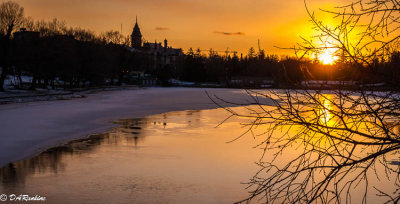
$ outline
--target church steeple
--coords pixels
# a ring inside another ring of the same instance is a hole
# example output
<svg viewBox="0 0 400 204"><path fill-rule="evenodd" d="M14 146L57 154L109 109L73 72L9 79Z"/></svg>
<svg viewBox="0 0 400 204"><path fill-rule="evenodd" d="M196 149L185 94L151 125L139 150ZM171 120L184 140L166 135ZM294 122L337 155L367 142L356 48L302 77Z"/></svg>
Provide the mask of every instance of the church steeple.
<svg viewBox="0 0 400 204"><path fill-rule="evenodd" d="M131 36L131 46L136 49L141 49L142 47L142 35L138 24L137 15L136 18L136 22L133 30Z"/></svg>

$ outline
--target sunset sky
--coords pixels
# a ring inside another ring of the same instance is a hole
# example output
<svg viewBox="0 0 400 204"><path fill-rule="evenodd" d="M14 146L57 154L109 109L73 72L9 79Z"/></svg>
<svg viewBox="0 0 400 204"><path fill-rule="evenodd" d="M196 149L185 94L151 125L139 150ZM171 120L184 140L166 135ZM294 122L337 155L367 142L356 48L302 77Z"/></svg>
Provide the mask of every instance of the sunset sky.
<svg viewBox="0 0 400 204"><path fill-rule="evenodd" d="M300 41L299 36L312 36L312 29L308 19L303 0L112 0L14 0L24 7L26 16L31 16L37 20L42 19L49 20L55 18L66 21L68 26L88 28L99 33L109 30L120 30L123 24L123 34L130 34L134 25L137 14L140 27L145 40L152 42L168 39L171 46L183 48L185 52L190 47L206 50L212 49L217 50L224 50L228 48L245 54L251 46L257 48L257 40L260 39L262 48L268 53L282 54L285 52L273 47L275 46L286 47L291 46ZM335 1L329 0L307 0L308 6L313 10L318 12L318 8L331 8L346 0Z"/></svg>

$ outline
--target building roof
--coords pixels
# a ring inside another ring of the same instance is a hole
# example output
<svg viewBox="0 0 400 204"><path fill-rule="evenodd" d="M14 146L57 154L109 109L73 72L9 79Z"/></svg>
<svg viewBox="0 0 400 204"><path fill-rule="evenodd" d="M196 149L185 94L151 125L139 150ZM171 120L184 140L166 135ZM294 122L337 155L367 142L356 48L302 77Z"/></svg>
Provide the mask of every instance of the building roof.
<svg viewBox="0 0 400 204"><path fill-rule="evenodd" d="M136 16L136 21L132 34L132 36L140 36L141 37L142 36L139 26L138 25L137 18Z"/></svg>
<svg viewBox="0 0 400 204"><path fill-rule="evenodd" d="M153 43L145 42L143 46L144 50L148 52L155 52L159 54L174 55L181 55L183 54L182 49L178 49L170 47L165 47L160 43L156 43L158 42Z"/></svg>

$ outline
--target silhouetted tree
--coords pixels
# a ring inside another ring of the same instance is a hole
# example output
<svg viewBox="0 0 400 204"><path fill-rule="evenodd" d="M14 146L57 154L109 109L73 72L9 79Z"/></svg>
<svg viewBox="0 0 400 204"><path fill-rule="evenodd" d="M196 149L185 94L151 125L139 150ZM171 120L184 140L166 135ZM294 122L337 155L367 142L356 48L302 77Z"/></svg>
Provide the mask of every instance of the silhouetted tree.
<svg viewBox="0 0 400 204"><path fill-rule="evenodd" d="M340 58L340 63L344 63L351 64L355 69L364 68L362 74L366 71L372 70L377 61L388 62L393 52L397 49L400 36L398 33L399 29L399 25L400 11L399 2L388 0L379 1L371 0L362 0L352 2L343 6L339 6L334 10L322 10L325 14L330 15L340 21L336 24L328 23L318 17L315 13L310 11L306 5L306 9L309 15L315 29L319 34L315 36L310 40L303 39L303 43L298 43L299 47L295 48L296 52L305 55L315 55L327 49L336 50L333 54Z"/></svg>
<svg viewBox="0 0 400 204"><path fill-rule="evenodd" d="M262 142L257 146L265 151L258 163L262 169L249 181L250 197L240 202L263 199L267 203L339 203L346 202L367 203L369 196L381 197L378 202L390 202L397 203L400 199L400 169L397 155L400 150L399 117L400 98L397 92L374 92L370 90L349 91L335 90L327 94L322 91L294 90L286 90L270 91L248 91L250 99L248 104L240 104L245 109L235 109L224 107L225 103L232 104L232 101L226 101L216 96L210 96L216 103L231 113L235 117L247 119L241 123L246 129L244 134L234 140L238 139L248 133L255 137L262 137ZM384 185L374 185L381 181Z"/></svg>
<svg viewBox="0 0 400 204"><path fill-rule="evenodd" d="M0 37L1 42L0 43L3 50L2 52L3 56L1 59L0 65L2 69L2 72L0 76L0 91L4 91L4 82L6 78L9 71L10 61L9 63L10 55L10 40L12 32L22 23L24 14L24 9L18 4L14 2L10 1L5 1L0 4Z"/></svg>
<svg viewBox="0 0 400 204"><path fill-rule="evenodd" d="M111 30L101 34L100 37L101 39L105 41L105 43L111 44L109 43L116 44L123 44L124 38L124 36L123 35L118 32L120 31L115 31Z"/></svg>
<svg viewBox="0 0 400 204"><path fill-rule="evenodd" d="M248 52L248 56L251 60L252 59L256 57L256 53L254 48L252 47L251 47Z"/></svg>
<svg viewBox="0 0 400 204"><path fill-rule="evenodd" d="M255 91L247 91L252 100L247 104L238 104L222 99L217 96L209 96L214 102L230 112L232 116L248 120L242 123L246 128L246 132L255 137L262 137L262 142L257 146L265 151L258 163L261 168L249 182L250 196L239 204L261 199L267 203L366 203L371 195L381 203L398 203L400 199L400 169L397 155L400 151L400 135L398 130L400 122L400 100L398 91L375 91L373 87L359 86L352 90L343 90L341 86L329 92L310 89L306 86L295 86L302 89ZM331 80L331 76L322 76L329 71L335 71L335 74L350 73L351 79L361 81L375 76L377 67L384 67L383 63L392 68L397 66L398 57L396 53L395 44L399 40L398 29L400 5L398 1L387 1L361 0L339 8L344 11L326 11L341 18L341 22L335 27L328 26L307 9L314 26L321 33L314 38L323 42L319 45L308 39L299 44L301 48L293 48L297 52L302 51L301 56L317 54L327 49L336 49L334 55L341 55L340 70L329 69L322 72L317 61L298 64L298 59L286 59L280 61L284 66L285 79L297 81L313 79L314 75L320 79ZM225 104L244 106L244 109L227 108ZM354 35L358 36L354 42L350 37ZM372 185L379 181L382 185Z"/></svg>

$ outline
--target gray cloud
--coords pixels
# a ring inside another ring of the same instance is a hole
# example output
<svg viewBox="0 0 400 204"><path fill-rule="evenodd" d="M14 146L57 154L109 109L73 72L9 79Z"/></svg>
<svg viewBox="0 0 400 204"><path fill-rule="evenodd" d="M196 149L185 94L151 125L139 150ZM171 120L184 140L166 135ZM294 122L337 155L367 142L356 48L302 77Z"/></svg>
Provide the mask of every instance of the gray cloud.
<svg viewBox="0 0 400 204"><path fill-rule="evenodd" d="M170 29L166 27L156 27L155 30L161 31L168 30Z"/></svg>
<svg viewBox="0 0 400 204"><path fill-rule="evenodd" d="M245 35L245 33L241 32L226 32L218 31L214 31L215 34L218 34L230 36L234 35L241 36Z"/></svg>

